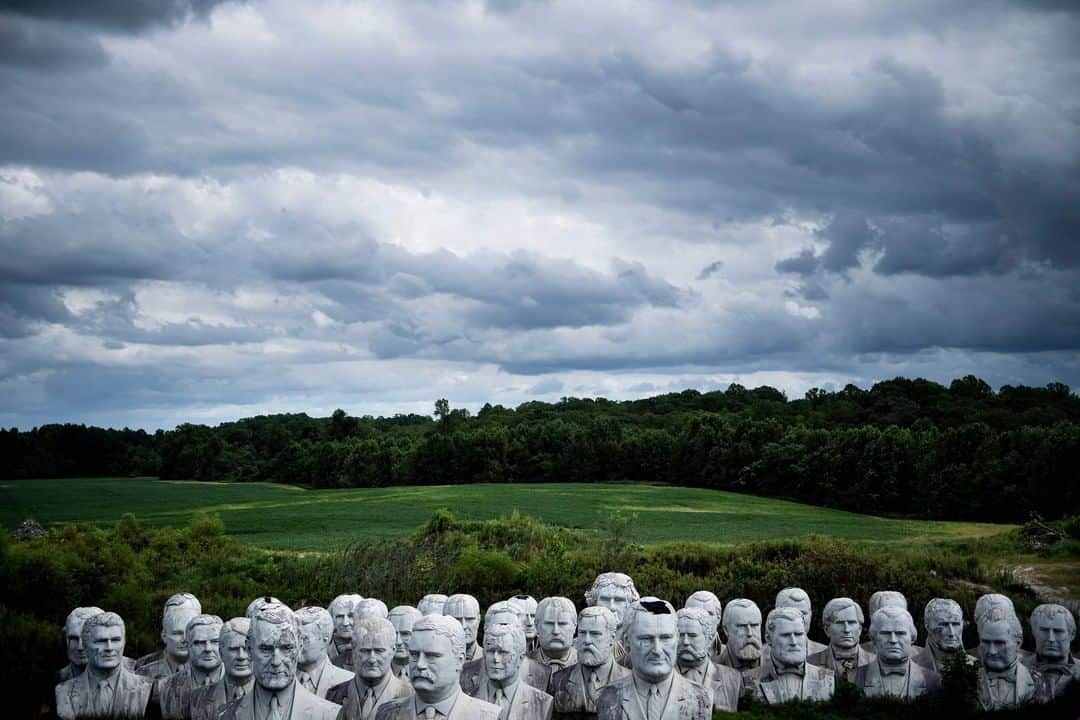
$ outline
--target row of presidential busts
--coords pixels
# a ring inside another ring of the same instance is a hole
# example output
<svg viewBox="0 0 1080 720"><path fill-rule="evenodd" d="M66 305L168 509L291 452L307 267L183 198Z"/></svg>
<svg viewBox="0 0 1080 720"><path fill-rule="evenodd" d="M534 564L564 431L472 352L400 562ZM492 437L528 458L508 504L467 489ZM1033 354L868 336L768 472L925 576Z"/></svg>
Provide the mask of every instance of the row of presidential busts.
<svg viewBox="0 0 1080 720"><path fill-rule="evenodd" d="M974 658L961 645L963 621L960 605L949 599L932 599L925 608L926 646L915 646L918 633L903 594L892 591L875 592L870 601L870 641L859 646L865 619L862 608L848 597L829 600L822 614L829 645L807 640L812 608L801 588L782 589L765 620L754 602L736 598L723 606L713 593L698 590L679 611L660 598L640 597L628 575L604 572L585 595L587 607L579 613L568 598L519 596L490 606L484 614L483 644L478 643L481 616L478 601L470 595L427 595L417 605L389 608L379 599L340 595L328 607L293 610L269 595L251 602L245 617L226 621L203 613L199 600L187 593L175 595L165 605L162 628L163 651L132 661L123 657L124 627L120 616L94 608L77 608L64 627L70 661L56 690L57 712L65 720L85 715L141 716L156 706L164 718L288 720L419 720L544 720L554 713L595 714L602 720L708 720L714 707L735 711L741 698L751 694L770 704L796 699L827 700L838 682L854 682L866 695L914 698L941 688L940 669L954 656L978 665L979 703L989 709L1051 699L1080 674L1080 663L1070 655L1076 620L1060 605L1040 605L1029 618L1037 651L1021 653L1023 630L1009 598L994 594L981 596L974 611L980 641Z"/></svg>

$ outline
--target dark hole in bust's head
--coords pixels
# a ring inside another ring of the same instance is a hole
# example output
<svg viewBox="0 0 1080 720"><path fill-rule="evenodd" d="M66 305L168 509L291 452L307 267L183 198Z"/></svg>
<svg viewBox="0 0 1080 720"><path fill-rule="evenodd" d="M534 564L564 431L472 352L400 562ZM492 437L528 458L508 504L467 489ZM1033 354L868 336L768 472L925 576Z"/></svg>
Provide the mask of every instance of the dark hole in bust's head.
<svg viewBox="0 0 1080 720"><path fill-rule="evenodd" d="M666 615L672 612L668 604L660 600L642 600L640 603L642 607L650 613L656 615Z"/></svg>

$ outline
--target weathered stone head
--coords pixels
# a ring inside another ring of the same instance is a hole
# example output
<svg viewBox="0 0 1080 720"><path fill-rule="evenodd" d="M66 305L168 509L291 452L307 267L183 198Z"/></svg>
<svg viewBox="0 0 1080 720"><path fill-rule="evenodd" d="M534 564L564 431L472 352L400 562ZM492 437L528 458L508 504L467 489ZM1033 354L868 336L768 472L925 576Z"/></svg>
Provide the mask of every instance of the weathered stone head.
<svg viewBox="0 0 1080 720"><path fill-rule="evenodd" d="M432 593L424 596L420 601L417 606L420 612L424 615L442 615L443 613L445 604L448 598L445 594Z"/></svg>
<svg viewBox="0 0 1080 720"><path fill-rule="evenodd" d="M917 630L913 619L907 610L895 606L887 605L877 610L871 618L870 635L880 662L889 665L896 665L904 663L910 658L912 645L917 638Z"/></svg>
<svg viewBox="0 0 1080 720"><path fill-rule="evenodd" d="M174 663L182 665L187 662L189 653L185 637L185 629L188 622L202 612L201 604L195 596L189 593L177 593L170 597L165 604L163 611L161 638L165 645L165 653Z"/></svg>
<svg viewBox="0 0 1080 720"><path fill-rule="evenodd" d="M362 678L369 680L379 680L390 672L395 651L395 643L396 633L394 625L388 620L376 617L361 619L354 626L352 643L355 672Z"/></svg>
<svg viewBox="0 0 1080 720"><path fill-rule="evenodd" d="M525 594L521 594L508 599L508 602L515 604L521 609L524 620L524 630L527 641L537 637L536 622L536 616L538 607L538 603L532 596Z"/></svg>
<svg viewBox="0 0 1080 720"><path fill-rule="evenodd" d="M678 663L685 667L696 666L708 657L712 645L712 641L716 634L716 626L713 616L701 607L691 607L678 610L677 615L678 644L677 651Z"/></svg>
<svg viewBox="0 0 1080 720"><path fill-rule="evenodd" d="M729 601L723 613L722 624L729 654L735 659L745 662L752 662L760 659L762 651L762 617L760 609L753 601L743 598L738 598Z"/></svg>
<svg viewBox="0 0 1080 720"><path fill-rule="evenodd" d="M869 612L871 618L880 609L887 606L898 607L905 610L909 609L905 595L897 591L885 590L875 592L871 595L868 606Z"/></svg>
<svg viewBox="0 0 1080 720"><path fill-rule="evenodd" d="M298 622L294 613L285 606L270 605L258 611L252 620L248 638L248 649L253 659L255 682L260 686L272 692L284 689L294 681L300 656L302 643Z"/></svg>
<svg viewBox="0 0 1080 720"><path fill-rule="evenodd" d="M252 676L253 668L250 652L248 648L248 638L251 622L248 617L238 617L231 619L222 625L219 645L225 672L233 681L245 682Z"/></svg>
<svg viewBox="0 0 1080 720"><path fill-rule="evenodd" d="M937 650L949 653L960 651L963 647L962 638L964 623L962 609L956 601L944 598L933 598L927 604L924 610L924 626L927 632L927 642Z"/></svg>
<svg viewBox="0 0 1080 720"><path fill-rule="evenodd" d="M518 625L524 632L525 620L524 613L521 607L507 601L499 601L489 606L485 613L484 622L484 627L486 631L498 625Z"/></svg>
<svg viewBox="0 0 1080 720"><path fill-rule="evenodd" d="M86 619L104 612L101 608L91 606L89 607L76 607L66 618L64 629L64 635L69 662L75 667L84 668L87 664L87 656L82 640L82 629Z"/></svg>
<svg viewBox="0 0 1080 720"><path fill-rule="evenodd" d="M1023 638L1022 627L1014 612L1003 606L996 606L985 610L977 623L979 639L979 655L984 667L991 672L1003 672L1015 665Z"/></svg>
<svg viewBox="0 0 1080 720"><path fill-rule="evenodd" d="M300 655L298 663L300 667L305 668L317 664L328 654L328 650L334 631L333 620L328 610L317 606L301 607L295 614L298 622L301 644Z"/></svg>
<svg viewBox="0 0 1080 720"><path fill-rule="evenodd" d="M215 671L222 663L220 648L220 638L223 622L221 618L215 615L205 614L199 614L190 620L185 629L185 639L189 650L190 662L194 667L203 672Z"/></svg>
<svg viewBox="0 0 1080 720"><path fill-rule="evenodd" d="M449 597L444 605L443 614L457 620L463 627L467 646L471 648L476 643L480 624L480 609L478 601L474 596L466 594L454 594Z"/></svg>
<svg viewBox="0 0 1080 720"><path fill-rule="evenodd" d="M765 627L765 639L770 647L770 655L773 662L779 666L792 667L804 664L807 656L807 640L803 614L798 607L790 606L776 608L767 615Z"/></svg>
<svg viewBox="0 0 1080 720"><path fill-rule="evenodd" d="M284 603L275 597L269 595L265 595L257 598L250 602L245 612L245 616L249 619L253 618L258 611L269 605L279 605L284 606Z"/></svg>
<svg viewBox="0 0 1080 720"><path fill-rule="evenodd" d="M974 620L977 626L982 617L994 608L1003 608L1014 615L1016 614L1014 605L1011 599L1006 595L995 593L990 593L982 595L978 599L974 611Z"/></svg>
<svg viewBox="0 0 1080 720"><path fill-rule="evenodd" d="M1036 656L1040 661L1058 663L1063 663L1068 661L1072 643L1076 635L1076 624L1071 612L1060 604L1041 604L1035 608L1030 617L1030 628L1034 636L1036 645Z"/></svg>
<svg viewBox="0 0 1080 720"><path fill-rule="evenodd" d="M111 612L103 612L89 617L84 621L82 629L82 642L87 658L87 668L99 675L110 675L119 668L122 662L126 638L124 622L118 614Z"/></svg>
<svg viewBox="0 0 1080 720"><path fill-rule="evenodd" d="M328 609L331 615L334 627L334 637L343 642L349 642L352 635L353 621L353 607L364 598L357 594L343 594L334 598Z"/></svg>
<svg viewBox="0 0 1080 720"><path fill-rule="evenodd" d="M362 619L373 618L388 619L389 612L385 603L377 598L364 598L355 603L352 613L354 623Z"/></svg>
<svg viewBox="0 0 1080 720"><path fill-rule="evenodd" d="M831 646L840 650L849 651L855 648L859 643L865 619L862 609L854 600L844 597L831 599L825 606L823 613L823 627L829 638Z"/></svg>
<svg viewBox="0 0 1080 720"><path fill-rule="evenodd" d="M414 624L409 642L410 654L409 676L415 693L424 702L432 704L452 696L457 690L461 671L464 663L465 647L464 632L460 624L452 618L441 615L426 615Z"/></svg>
<svg viewBox="0 0 1080 720"><path fill-rule="evenodd" d="M586 667L596 667L603 666L611 659L618 625L617 616L605 607L594 606L585 608L578 616L577 629L575 641L579 662Z"/></svg>
<svg viewBox="0 0 1080 720"><path fill-rule="evenodd" d="M789 607L798 609L803 616L804 630L807 634L810 629L812 621L812 609L810 599L808 595L803 589L796 587L789 587L783 589L777 594L775 602L775 608L782 608Z"/></svg>
<svg viewBox="0 0 1080 720"><path fill-rule="evenodd" d="M517 677L525 656L527 642L523 629L508 625L500 625L489 629L485 632L483 661L487 677L497 687L511 684Z"/></svg>
<svg viewBox="0 0 1080 720"><path fill-rule="evenodd" d="M723 613L723 604L715 594L710 591L704 590L698 590L691 594L686 601L684 607L689 608L699 607L709 613L714 618L714 623L718 629L722 621Z"/></svg>
<svg viewBox="0 0 1080 720"><path fill-rule="evenodd" d="M678 627L676 611L669 602L653 597L644 597L630 605L623 617L623 632L631 656L631 666L636 677L645 682L654 684L669 678L675 669L678 643Z"/></svg>
<svg viewBox="0 0 1080 720"><path fill-rule="evenodd" d="M621 626L623 619L623 614L630 605L639 600L640 596L631 578L626 574L614 572L606 572L597 576L590 590L585 593L586 605L606 607L616 615Z"/></svg>
<svg viewBox="0 0 1080 720"><path fill-rule="evenodd" d="M577 622L577 612L573 602L565 597L553 596L544 598L538 604L536 614L537 637L541 649L550 657L562 657L571 649L575 634Z"/></svg>
<svg viewBox="0 0 1080 720"><path fill-rule="evenodd" d="M418 609L412 606L396 606L389 611L389 619L395 630L394 660L401 664L407 663L409 656L408 642L411 635L413 626L422 616Z"/></svg>

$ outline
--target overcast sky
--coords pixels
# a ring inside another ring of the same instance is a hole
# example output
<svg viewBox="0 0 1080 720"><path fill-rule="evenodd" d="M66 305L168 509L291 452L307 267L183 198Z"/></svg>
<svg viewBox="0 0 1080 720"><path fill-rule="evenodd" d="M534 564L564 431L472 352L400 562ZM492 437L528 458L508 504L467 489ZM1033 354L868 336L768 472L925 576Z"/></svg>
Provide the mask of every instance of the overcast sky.
<svg viewBox="0 0 1080 720"><path fill-rule="evenodd" d="M952 0L769 2L582 0L386 0L377 2L162 0L1 0L0 5L0 425L24 428L55 421L153 428L279 412L430 413L437 397L467 408L573 396L639 397L681 389L770 384L796 398L814 386L832 389L904 375L942 381L973 373L993 384L1080 383L1080 24L1073 1Z"/></svg>

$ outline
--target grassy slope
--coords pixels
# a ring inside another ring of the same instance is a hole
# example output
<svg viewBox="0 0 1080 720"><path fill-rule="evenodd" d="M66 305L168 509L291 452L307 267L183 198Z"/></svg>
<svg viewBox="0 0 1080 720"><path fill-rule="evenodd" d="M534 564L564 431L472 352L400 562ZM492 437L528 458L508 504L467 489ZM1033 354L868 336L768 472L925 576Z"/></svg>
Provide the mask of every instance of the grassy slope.
<svg viewBox="0 0 1080 720"><path fill-rule="evenodd" d="M648 485L475 485L315 491L279 485L169 482L145 478L87 478L83 479L9 481L0 485L0 523L10 529L29 516L47 526L78 522L110 523L129 511L150 526L181 526L197 511L219 513L228 533L248 542L271 548L306 550L346 546L351 541L403 536L428 518L432 510L445 506L462 518L485 519L507 515L516 510L546 522L591 530L601 529L612 510L639 514L634 538L647 544L684 540L726 544L778 538L791 538L817 533L853 540L900 543L983 537L1009 529L1001 525L890 520L777 500L708 490Z"/></svg>

